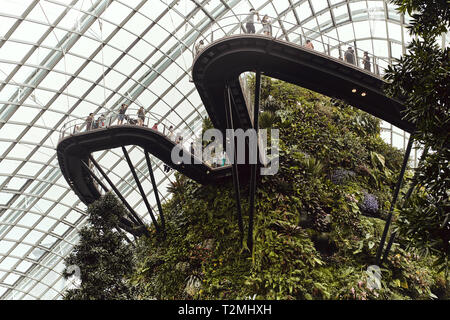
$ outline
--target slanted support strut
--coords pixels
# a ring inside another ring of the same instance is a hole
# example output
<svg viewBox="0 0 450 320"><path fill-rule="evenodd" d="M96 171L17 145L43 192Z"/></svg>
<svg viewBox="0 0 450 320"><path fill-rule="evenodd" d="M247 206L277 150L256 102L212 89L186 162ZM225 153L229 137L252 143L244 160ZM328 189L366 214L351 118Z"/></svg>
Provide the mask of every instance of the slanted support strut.
<svg viewBox="0 0 450 320"><path fill-rule="evenodd" d="M158 191L156 182L153 171L151 162L148 151L145 148L144 152L150 176L153 189L155 196L161 221L161 227L163 232L163 236L165 239L166 235L165 224L165 220Z"/></svg>
<svg viewBox="0 0 450 320"><path fill-rule="evenodd" d="M227 141L227 144L231 145L233 150L232 168L233 184L235 191L235 198L237 210L238 228L239 226L241 246L243 245L244 231L242 213L242 209L240 191L240 187L238 171L237 160L234 137L232 137L233 141ZM228 129L233 129L233 118L231 104L231 95L230 88L227 84L225 92L225 112ZM228 146L226 150L229 150Z"/></svg>
<svg viewBox="0 0 450 320"><path fill-rule="evenodd" d="M416 171L412 179L411 185L408 190L405 196L404 201L405 202L409 199L413 192L418 182L417 171ZM391 236L382 258L381 263L382 265L385 260L386 260L391 248L393 243L395 240L397 233L398 232L394 232ZM427 146L426 145L419 161L419 166L418 164L419 168L421 164L425 159L427 155L429 150Z"/></svg>
<svg viewBox="0 0 450 320"><path fill-rule="evenodd" d="M143 222L130 205L119 191L106 174L103 170L91 155L89 155L89 159L94 165L107 182L121 200L131 214L130 219L135 223L143 227L144 227L144 233L149 237L149 233L145 226Z"/></svg>
<svg viewBox="0 0 450 320"><path fill-rule="evenodd" d="M131 223L125 217L121 217L121 220L117 223L115 228L122 237L129 243L134 246L134 245L128 237L123 233L122 229L129 232L135 236L136 236L136 233L133 233L130 227L128 227L123 223ZM101 186L103 190L108 194L109 190L90 168L88 164L87 164L83 161L81 161L82 164L89 173L94 180Z"/></svg>
<svg viewBox="0 0 450 320"><path fill-rule="evenodd" d="M256 163L251 165L250 189L249 218L248 233L248 237L247 241L250 251L252 251L253 245L253 235L254 221L255 199L256 191L257 187L256 183L257 175L258 160L259 150L259 141L257 141L256 148L257 155L257 159ZM253 126L256 132L256 136L258 139L259 131L259 110L260 104L261 82L261 71L258 69L256 73L255 93L255 97L253 117L254 117L253 121L254 125Z"/></svg>
<svg viewBox="0 0 450 320"><path fill-rule="evenodd" d="M123 146L122 145L122 150L135 180L139 190L147 209L151 217L152 221L155 226L157 232L159 233L160 231L159 227L156 220L150 205L148 201L145 193L137 175L135 169L127 151L125 147Z"/></svg>
<svg viewBox="0 0 450 320"><path fill-rule="evenodd" d="M87 164L83 161L81 161L81 162L85 168L89 173L94 180L99 184L106 193L110 191L109 190L103 183L95 174L91 169L88 164Z"/></svg>
<svg viewBox="0 0 450 320"><path fill-rule="evenodd" d="M375 264L379 266L381 257L388 232L392 221L393 211L398 198L398 197L402 183L406 168L410 155L414 139L411 134L409 139L407 147L405 153L401 170L396 186L390 208L389 213L384 229L380 243L377 251L376 260Z"/></svg>

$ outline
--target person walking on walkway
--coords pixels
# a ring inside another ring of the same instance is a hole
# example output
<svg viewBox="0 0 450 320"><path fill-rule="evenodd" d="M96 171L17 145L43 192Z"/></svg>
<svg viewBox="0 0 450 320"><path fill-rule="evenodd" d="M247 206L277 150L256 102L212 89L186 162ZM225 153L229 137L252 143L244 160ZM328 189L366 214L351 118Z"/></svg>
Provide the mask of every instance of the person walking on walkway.
<svg viewBox="0 0 450 320"><path fill-rule="evenodd" d="M205 41L201 40L196 44L195 49L195 53L197 56L204 47L205 47L204 42Z"/></svg>
<svg viewBox="0 0 450 320"><path fill-rule="evenodd" d="M123 104L122 104L120 109L119 110L118 121L118 125L122 125L123 123L124 118L125 120L125 113L128 107L125 103Z"/></svg>
<svg viewBox="0 0 450 320"><path fill-rule="evenodd" d="M226 153L227 152L223 151L221 153L221 158L222 162L221 165L222 167L225 166L226 162Z"/></svg>
<svg viewBox="0 0 450 320"><path fill-rule="evenodd" d="M268 16L269 15L264 15L263 20L262 18L261 23L263 27L263 34L267 36L271 36L272 32L272 27L271 22Z"/></svg>
<svg viewBox="0 0 450 320"><path fill-rule="evenodd" d="M92 126L93 120L94 122L94 117L93 113L90 113L88 117L87 116L85 123L86 121L86 131L90 131Z"/></svg>
<svg viewBox="0 0 450 320"><path fill-rule="evenodd" d="M168 130L168 132L169 130L168 137L171 141L174 141L174 135L173 126L171 125Z"/></svg>
<svg viewBox="0 0 450 320"><path fill-rule="evenodd" d="M143 107L141 106L138 111L137 113L138 117L138 124L139 126L143 126L144 125L145 117L145 111Z"/></svg>
<svg viewBox="0 0 450 320"><path fill-rule="evenodd" d="M256 30L255 29L254 22L255 24L255 15L257 16L257 20L260 21L259 13L254 9L252 8L250 9L250 13L248 16L246 26L246 32L250 34L255 34Z"/></svg>
<svg viewBox="0 0 450 320"><path fill-rule="evenodd" d="M355 60L354 51L352 47L348 47L348 48L344 55L345 61L348 63L355 65Z"/></svg>
<svg viewBox="0 0 450 320"><path fill-rule="evenodd" d="M364 52L363 61L364 69L370 72L371 72L371 67L370 58L367 51Z"/></svg>
<svg viewBox="0 0 450 320"><path fill-rule="evenodd" d="M310 40L306 40L305 48L306 47L308 49L314 50L314 48L313 44Z"/></svg>
<svg viewBox="0 0 450 320"><path fill-rule="evenodd" d="M105 118L104 114L101 114L98 118L97 120L98 124L98 128L102 128L105 127L105 122L106 118Z"/></svg>

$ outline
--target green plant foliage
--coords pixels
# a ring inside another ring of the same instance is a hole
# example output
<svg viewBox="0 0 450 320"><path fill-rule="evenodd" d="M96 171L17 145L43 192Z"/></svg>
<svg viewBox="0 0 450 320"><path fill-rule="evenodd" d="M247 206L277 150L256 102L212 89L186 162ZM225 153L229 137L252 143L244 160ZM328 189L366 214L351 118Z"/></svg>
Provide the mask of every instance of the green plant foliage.
<svg viewBox="0 0 450 320"><path fill-rule="evenodd" d="M169 189L173 198L163 205L166 216L167 238L161 241L151 226L151 237L139 239L136 252L136 270L129 280L138 299L244 299L248 298L271 299L427 299L448 297L448 287L444 273L432 266L433 253L428 256L406 249L405 237L398 237L382 271L382 290L368 290L366 269L374 260L385 222L384 218L389 208L392 194L402 162L402 153L384 143L380 137L379 121L374 118L343 103L277 80L263 78L262 105L269 106L261 114L270 113L270 127L280 129L280 171L274 176L259 177L254 230L254 245L251 253L245 245L241 249L232 182L219 185L202 186L178 174ZM361 208L369 193L372 200L376 198L379 214L370 217L362 215ZM245 230L247 229L248 191L246 182L242 181L241 191ZM336 184L332 180L332 173L339 169L350 174Z"/></svg>
<svg viewBox="0 0 450 320"><path fill-rule="evenodd" d="M265 111L259 115L259 124L261 129L269 129L273 127L277 120L275 113L274 113L271 111Z"/></svg>
<svg viewBox="0 0 450 320"><path fill-rule="evenodd" d="M408 13L413 18L408 27L408 28L412 34L420 34L429 37L436 35L442 34L447 32L450 26L450 10L448 0L391 0L390 2L398 6L398 11L402 13Z"/></svg>
<svg viewBox="0 0 450 320"><path fill-rule="evenodd" d="M391 96L402 99L406 105L404 117L415 125L416 129L413 137L432 151L424 159L417 171L417 189L421 191L412 197L401 209L398 224L400 234L407 238L411 244L426 252L432 252L437 255L439 264L448 272L449 266L448 258L450 253L449 239L450 235L450 178L450 101L449 97L450 89L450 52L447 41L446 47L442 48L441 41L437 38L450 31L450 7L447 0L396 0L390 1L398 6L398 11L402 13L408 12L412 16L412 20L409 30L414 38L408 47L408 52L394 66L389 68L385 78L391 82L386 87L386 92Z"/></svg>
<svg viewBox="0 0 450 320"><path fill-rule="evenodd" d="M125 209L115 196L111 194L107 194L99 200L90 205L87 212L89 214L88 225L82 228L79 233L80 237L79 243L74 247L73 251L65 260L66 266L76 265L81 272L81 284L78 288L68 290L65 295L66 300L116 300L130 299L133 295L131 289L126 280L126 275L130 274L133 270L133 251L129 244L125 242L123 236L119 233L113 230L121 217L125 215ZM66 268L64 275L66 278L70 277Z"/></svg>

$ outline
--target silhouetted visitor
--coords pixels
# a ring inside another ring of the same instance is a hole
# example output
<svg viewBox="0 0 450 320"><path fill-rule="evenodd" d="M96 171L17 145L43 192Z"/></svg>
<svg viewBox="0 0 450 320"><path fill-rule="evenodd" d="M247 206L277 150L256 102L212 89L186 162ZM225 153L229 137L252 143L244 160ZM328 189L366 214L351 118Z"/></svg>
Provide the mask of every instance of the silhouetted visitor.
<svg viewBox="0 0 450 320"><path fill-rule="evenodd" d="M123 123L124 118L125 120L125 113L127 109L128 106L126 104L122 104L120 109L119 110L118 121L118 125L122 125Z"/></svg>
<svg viewBox="0 0 450 320"><path fill-rule="evenodd" d="M364 51L363 61L364 69L370 72L371 71L371 67L370 58L367 51L365 53Z"/></svg>
<svg viewBox="0 0 450 320"><path fill-rule="evenodd" d="M348 47L348 48L344 55L345 61L348 63L355 65L355 60L354 51L352 47Z"/></svg>
<svg viewBox="0 0 450 320"><path fill-rule="evenodd" d="M204 48L204 42L205 41L201 40L196 44L195 49L195 54L198 55L200 51Z"/></svg>
<svg viewBox="0 0 450 320"><path fill-rule="evenodd" d="M263 27L263 34L269 36L271 36L272 32L272 28L270 19L269 19L268 15L265 15L261 21L261 23Z"/></svg>
<svg viewBox="0 0 450 320"><path fill-rule="evenodd" d="M152 128L153 130L158 131L158 123L154 123L153 127Z"/></svg>
<svg viewBox="0 0 450 320"><path fill-rule="evenodd" d="M171 125L168 130L169 131L168 136L169 139L173 141L174 141L174 137L173 126Z"/></svg>
<svg viewBox="0 0 450 320"><path fill-rule="evenodd" d="M104 114L102 114L98 117L97 121L98 125L99 128L104 127L105 127L105 122L106 118L105 118Z"/></svg>
<svg viewBox="0 0 450 320"><path fill-rule="evenodd" d="M314 48L313 44L310 40L306 40L305 48L306 46L306 48L314 50Z"/></svg>
<svg viewBox="0 0 450 320"><path fill-rule="evenodd" d="M216 167L221 167L223 162L224 154L223 156L223 151L221 152L215 152L215 155L213 159L213 167L218 168Z"/></svg>
<svg viewBox="0 0 450 320"><path fill-rule="evenodd" d="M90 113L88 117L86 119L86 131L90 131L92 127L92 124L94 120L94 116L93 113Z"/></svg>
<svg viewBox="0 0 450 320"><path fill-rule="evenodd" d="M246 32L250 34L254 34L256 32L254 24L255 22L255 15L257 16L257 20L260 21L259 13L254 9L252 8L250 9L250 13L248 16L246 26Z"/></svg>
<svg viewBox="0 0 450 320"><path fill-rule="evenodd" d="M164 172L168 173L168 171L169 173L171 169L168 165L164 164L163 169L164 167Z"/></svg>
<svg viewBox="0 0 450 320"><path fill-rule="evenodd" d="M193 156L195 153L194 143L192 142L191 141L190 147L190 151Z"/></svg>
<svg viewBox="0 0 450 320"><path fill-rule="evenodd" d="M99 119L95 120L92 122L92 126L91 129L93 130L98 128L99 124L98 120Z"/></svg>
<svg viewBox="0 0 450 320"><path fill-rule="evenodd" d="M183 140L183 136L182 138L181 134L178 133L176 137L175 142L177 144L182 144Z"/></svg>
<svg viewBox="0 0 450 320"><path fill-rule="evenodd" d="M138 117L138 124L139 126L143 126L144 125L145 117L145 111L143 107L140 107L137 113Z"/></svg>
<svg viewBox="0 0 450 320"><path fill-rule="evenodd" d="M221 153L221 157L222 161L221 166L225 166L226 160L226 154L223 150Z"/></svg>

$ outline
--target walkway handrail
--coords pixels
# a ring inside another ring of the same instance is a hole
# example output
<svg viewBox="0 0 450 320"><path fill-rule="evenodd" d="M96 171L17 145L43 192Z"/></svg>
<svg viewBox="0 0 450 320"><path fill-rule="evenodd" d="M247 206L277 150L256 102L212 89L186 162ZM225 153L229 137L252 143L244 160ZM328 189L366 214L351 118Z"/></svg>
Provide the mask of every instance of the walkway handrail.
<svg viewBox="0 0 450 320"><path fill-rule="evenodd" d="M345 52L348 47L354 47L353 41L342 41L314 30L309 29L299 25L273 17L268 18L270 27L268 37L294 44L305 46L307 40L311 41L314 48L312 50L323 53L329 56L340 60L345 61ZM209 26L208 30L199 35L194 42L193 59L210 44L225 37L240 34L248 34L246 25L248 21L249 14L239 14L237 15L222 17ZM366 69L371 72L380 77L384 75L387 68L391 63L390 61L376 56L370 51L357 48L353 48L354 52L353 56L355 61L354 65L365 69L363 58L366 51L370 59L370 70ZM264 34L264 28L260 21L256 19L255 24L256 34ZM200 40L204 40L204 46L197 48ZM264 15L260 14L261 21Z"/></svg>
<svg viewBox="0 0 450 320"><path fill-rule="evenodd" d="M122 124L118 124L118 119L119 113L115 111L110 112L108 116L105 116L104 120L101 120L98 126L94 126L93 122L88 130L86 119L75 119L65 123L60 131L59 141L67 137L88 132L93 132L99 129L103 129L114 126L125 126L130 125L135 126L139 126L139 118L137 114L138 109L127 109L127 112ZM147 112L142 124L143 127L147 127L162 133L175 143L179 143L185 150L189 151L188 147L190 142L201 141L200 135L195 133L191 130L178 130L176 126L173 123L166 119L162 120L163 121L158 120L155 113ZM205 163L212 167L214 159L204 159ZM183 139L177 142L177 137L179 134ZM132 111L135 110L136 113L128 114L128 111ZM157 128L152 127L155 123L159 124ZM171 135L170 127L173 127ZM98 117L93 120L98 121ZM95 171L95 167L91 169Z"/></svg>
<svg viewBox="0 0 450 320"><path fill-rule="evenodd" d="M111 126L126 125L141 125L158 131L169 137L171 140L175 141L177 135L183 137L183 144L189 141L193 141L199 138L199 134L194 133L191 128L187 129L181 129L176 125L166 118L162 120L162 116L156 113L143 110L145 111L144 116L140 119L137 113L139 109L127 108L125 115L123 115L123 120L121 124L119 124L120 115L118 111L106 111L106 112L94 115L94 119L89 126L87 118L81 119L80 118L71 120L65 123L60 130L59 140L65 139L65 137L99 129L107 128ZM157 124L156 128L153 126Z"/></svg>

